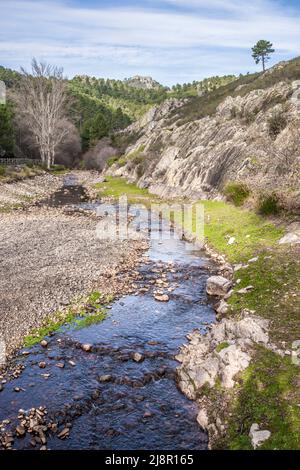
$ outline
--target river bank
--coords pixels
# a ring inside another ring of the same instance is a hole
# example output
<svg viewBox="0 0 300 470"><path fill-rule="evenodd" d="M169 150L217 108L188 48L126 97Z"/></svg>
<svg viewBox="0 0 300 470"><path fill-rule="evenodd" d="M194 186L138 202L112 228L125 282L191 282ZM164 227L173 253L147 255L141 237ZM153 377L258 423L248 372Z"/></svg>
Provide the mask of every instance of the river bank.
<svg viewBox="0 0 300 470"><path fill-rule="evenodd" d="M121 270L131 270L138 264L142 250L146 248L144 242L134 241L118 241L100 240L97 236L96 229L98 220L79 212L67 212L57 204L53 207L48 207L46 203L36 207L32 202L26 210L12 210L0 214L0 251L1 255L0 276L1 303L0 308L0 331L5 342L8 356L21 345L24 337L34 329L41 327L48 321L52 321L59 309L74 302L76 298L102 288L103 294L110 293L113 289L113 281L107 289L107 278L111 278ZM62 177L47 175L26 182L26 192L29 185L37 200L46 197L62 186ZM14 191L25 191L25 182L14 183ZM94 181L94 175L78 173L76 178L80 179L85 178ZM68 198L68 186L59 196ZM78 203L82 196L78 195Z"/></svg>

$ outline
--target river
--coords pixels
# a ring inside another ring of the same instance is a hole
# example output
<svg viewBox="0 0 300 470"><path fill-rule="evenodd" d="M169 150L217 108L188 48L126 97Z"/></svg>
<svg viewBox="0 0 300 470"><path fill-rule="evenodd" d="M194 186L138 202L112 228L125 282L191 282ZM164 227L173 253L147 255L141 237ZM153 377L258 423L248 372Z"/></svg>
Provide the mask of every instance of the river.
<svg viewBox="0 0 300 470"><path fill-rule="evenodd" d="M137 292L121 297L112 304L104 321L79 330L71 327L66 327L47 339L49 343L47 349L37 345L28 350L30 355L21 350L14 361L26 366L20 376L7 382L0 396L0 420L10 419L5 429L16 429L18 409L24 410L24 417L30 408L47 407L46 422L52 421L58 424L58 431L45 427L47 449L164 450L171 449L197 450L207 448L207 436L197 424L197 405L185 397L179 390L176 383L176 368L178 364L174 358L180 346L186 342L186 335L195 329L205 332L208 325L215 321L215 314L207 299L205 287L211 264L204 252L191 247L187 251L185 242L175 237L164 237L164 226L153 225L148 249L138 270ZM75 179L67 179L65 187L42 204L52 205L73 205L94 211L101 202L92 204L87 201L83 188L76 185ZM39 438L33 439L33 434L27 432L24 436L14 439L13 449L39 449L43 444ZM170 299L167 303L155 300L153 292L157 288L161 282ZM78 345L86 343L92 344L92 352L84 352ZM141 215L141 230L146 230L147 212ZM114 210L114 205L102 204L102 209L109 213ZM58 438L59 432L68 428L67 439ZM134 353L141 353L140 362L134 361ZM159 231L161 236L154 240L153 233ZM42 361L46 366L43 370L39 365ZM135 214L133 206L130 213Z"/></svg>

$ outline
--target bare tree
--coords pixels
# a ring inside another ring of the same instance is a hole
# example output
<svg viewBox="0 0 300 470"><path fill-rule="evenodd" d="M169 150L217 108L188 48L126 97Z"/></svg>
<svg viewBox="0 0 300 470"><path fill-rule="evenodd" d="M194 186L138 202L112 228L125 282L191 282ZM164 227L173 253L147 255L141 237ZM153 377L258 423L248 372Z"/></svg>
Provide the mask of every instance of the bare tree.
<svg viewBox="0 0 300 470"><path fill-rule="evenodd" d="M22 68L23 77L19 88L15 94L17 109L17 113L23 124L32 136L33 140L39 151L42 162L49 168L55 161L56 150L65 139L69 131L69 127L61 124L66 120L68 100L65 81L63 77L63 70L57 67L33 59L31 74Z"/></svg>

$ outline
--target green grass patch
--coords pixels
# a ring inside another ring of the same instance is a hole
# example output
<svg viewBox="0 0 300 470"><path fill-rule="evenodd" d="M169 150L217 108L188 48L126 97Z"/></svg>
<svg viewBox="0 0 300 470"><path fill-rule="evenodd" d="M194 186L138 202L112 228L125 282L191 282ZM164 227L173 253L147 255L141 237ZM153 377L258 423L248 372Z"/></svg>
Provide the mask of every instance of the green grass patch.
<svg viewBox="0 0 300 470"><path fill-rule="evenodd" d="M248 434L252 424L257 423L261 429L268 429L271 433L271 437L259 449L272 449L289 450L300 449L300 408L298 404L300 400L300 368L292 363L290 357L282 358L278 355L261 347L257 351L255 359L243 375L241 389L234 407L233 414L230 419L227 437L222 447L234 450L239 449L253 449Z"/></svg>
<svg viewBox="0 0 300 470"><path fill-rule="evenodd" d="M222 350L227 348L228 346L229 348L229 343L227 342L221 342L223 343L219 343L216 348L216 352L218 352L218 353L222 351Z"/></svg>
<svg viewBox="0 0 300 470"><path fill-rule="evenodd" d="M247 210L242 209L221 201L204 201L200 203L203 204L205 212L205 220L204 233L207 240L211 246L219 252L225 254L230 262L235 263L246 261L259 251L265 248L275 245L283 234L283 230L275 226L261 217ZM228 245L228 237L234 237L236 242L232 245Z"/></svg>
<svg viewBox="0 0 300 470"><path fill-rule="evenodd" d="M249 190L245 184L240 182L228 182L224 189L224 193L230 202L232 202L237 206L242 206L250 194Z"/></svg>
<svg viewBox="0 0 300 470"><path fill-rule="evenodd" d="M107 176L105 182L101 183L97 183L94 187L99 190L99 197L107 197L118 198L125 195L128 197L128 200L133 200L141 198L146 198L150 197L148 190L139 188L133 183L128 183L125 179Z"/></svg>
<svg viewBox="0 0 300 470"><path fill-rule="evenodd" d="M278 198L275 194L271 194L269 195L261 195L258 200L257 206L257 210L259 214L264 215L262 216L276 215L280 212L280 208Z"/></svg>
<svg viewBox="0 0 300 470"><path fill-rule="evenodd" d="M113 299L113 297L105 295L99 292L92 292L89 296L84 298L79 301L76 301L64 310L56 312L52 319L46 320L42 326L32 330L32 332L24 338L24 347L31 347L40 342L45 337L59 330L64 326L69 326L76 329L84 328L100 322L104 320L106 316L106 307Z"/></svg>
<svg viewBox="0 0 300 470"><path fill-rule="evenodd" d="M235 280L240 279L241 282L235 287L235 291L228 301L231 308L232 313L238 313L244 309L253 310L262 317L271 320L271 340L277 342L286 341L290 347L295 338L295 332L300 330L300 298L299 294L300 290L300 265L297 255L296 249L288 251L286 248L278 246L272 250L265 250L260 252L258 261L254 263L250 263L248 267L240 270L235 273ZM237 290L250 285L254 286L254 289L246 294L238 294Z"/></svg>
<svg viewBox="0 0 300 470"><path fill-rule="evenodd" d="M53 164L55 165L51 165L49 172L55 175L62 175L68 172L69 172L69 168L68 170L64 165L57 164Z"/></svg>

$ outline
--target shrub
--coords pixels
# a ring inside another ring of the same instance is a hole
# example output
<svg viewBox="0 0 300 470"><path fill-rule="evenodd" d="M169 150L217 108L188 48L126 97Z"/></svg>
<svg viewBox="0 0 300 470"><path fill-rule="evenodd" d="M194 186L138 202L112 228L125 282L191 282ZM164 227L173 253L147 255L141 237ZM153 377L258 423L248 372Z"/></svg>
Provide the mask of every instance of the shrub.
<svg viewBox="0 0 300 470"><path fill-rule="evenodd" d="M275 194L271 194L267 195L260 195L257 208L259 213L266 216L271 215L275 215L279 213L280 212L280 208L278 196Z"/></svg>
<svg viewBox="0 0 300 470"><path fill-rule="evenodd" d="M59 174L59 173L63 173L67 170L66 169L64 165L57 164L55 164L50 166L50 170L51 172Z"/></svg>
<svg viewBox="0 0 300 470"><path fill-rule="evenodd" d="M228 199L232 202L237 206L241 206L249 196L250 192L248 188L244 183L238 182L228 182L224 189L224 193Z"/></svg>
<svg viewBox="0 0 300 470"><path fill-rule="evenodd" d="M114 156L110 158L109 158L106 163L108 167L111 167L114 163L118 162L119 158L119 156Z"/></svg>
<svg viewBox="0 0 300 470"><path fill-rule="evenodd" d="M6 172L6 167L1 165L0 166L0 176L5 176Z"/></svg>
<svg viewBox="0 0 300 470"><path fill-rule="evenodd" d="M268 123L268 128L270 137L274 138L274 139L284 130L287 125L287 120L283 112L276 112L269 118Z"/></svg>

